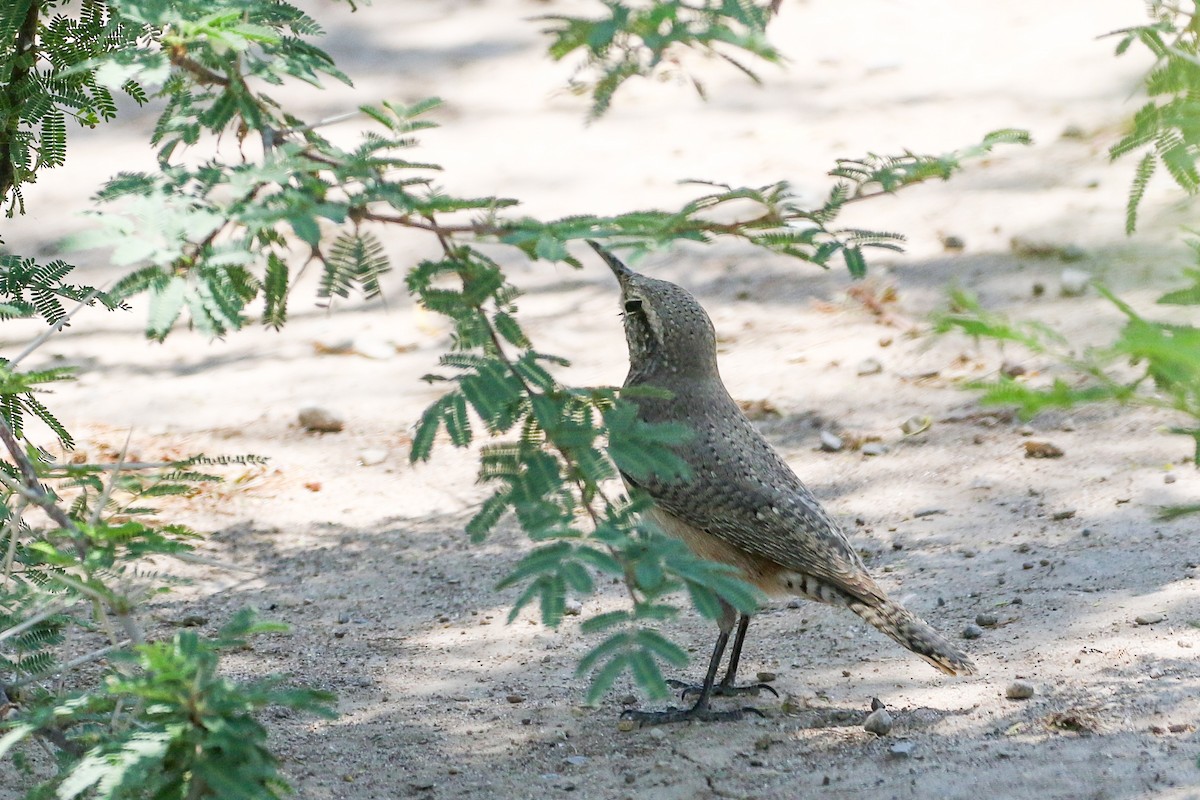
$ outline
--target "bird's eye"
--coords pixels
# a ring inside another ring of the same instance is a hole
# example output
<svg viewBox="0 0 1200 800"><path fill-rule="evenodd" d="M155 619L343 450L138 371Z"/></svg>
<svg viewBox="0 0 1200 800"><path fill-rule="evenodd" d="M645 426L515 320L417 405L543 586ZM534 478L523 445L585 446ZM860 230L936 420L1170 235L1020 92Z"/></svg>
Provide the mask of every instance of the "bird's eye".
<svg viewBox="0 0 1200 800"><path fill-rule="evenodd" d="M624 304L624 310L628 313L639 312L642 308L642 300L638 299L629 299Z"/></svg>

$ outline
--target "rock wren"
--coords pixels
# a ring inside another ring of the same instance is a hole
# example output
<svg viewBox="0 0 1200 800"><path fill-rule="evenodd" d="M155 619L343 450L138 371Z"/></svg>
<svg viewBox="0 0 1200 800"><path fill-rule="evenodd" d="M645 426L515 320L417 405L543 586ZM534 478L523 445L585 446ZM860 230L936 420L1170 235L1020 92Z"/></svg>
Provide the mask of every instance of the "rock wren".
<svg viewBox="0 0 1200 800"><path fill-rule="evenodd" d="M673 449L689 467L689 477L632 479L622 475L629 487L649 495L654 505L646 515L666 533L683 540L698 556L737 567L744 579L769 595L787 594L846 608L947 674L973 674L972 661L930 626L889 597L873 579L841 529L781 457L756 430L726 390L718 371L714 325L700 304L682 287L635 273L594 242L589 242L618 278L631 366L624 385L653 387L670 392L670 398L637 397L640 419L652 423L683 423L694 436ZM761 686L737 687L734 681L749 618L722 601L718 637L703 685L685 690L699 694L692 708L630 714L645 725L694 719L715 720L740 718L745 710L715 711L709 707L710 696L755 693ZM718 685L714 679L736 621L737 630L727 671Z"/></svg>

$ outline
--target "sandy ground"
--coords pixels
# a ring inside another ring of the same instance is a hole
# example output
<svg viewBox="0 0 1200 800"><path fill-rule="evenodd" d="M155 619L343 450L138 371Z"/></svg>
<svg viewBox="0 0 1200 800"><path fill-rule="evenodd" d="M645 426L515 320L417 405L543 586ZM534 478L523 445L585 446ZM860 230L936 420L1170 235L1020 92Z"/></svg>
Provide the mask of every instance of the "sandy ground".
<svg viewBox="0 0 1200 800"><path fill-rule="evenodd" d="M774 405L761 429L844 524L883 585L952 637L983 613L998 620L965 646L980 665L979 677L947 680L845 612L776 602L755 619L743 660L744 675L766 670L787 702L761 697L765 720L617 732L626 683L589 709L573 667L595 640L580 633L578 616L549 631L528 615L503 625L513 594L492 588L530 546L510 523L480 547L469 544L461 528L485 490L473 484L473 455L443 446L429 465L407 465L410 428L436 391L420 381L446 345L443 329L414 313L397 270L386 283L388 303L348 303L328 314L299 292L292 322L281 334L252 330L213 343L183 329L159 346L141 339L142 315L89 313L39 352L40 363L78 363L82 376L49 399L92 456L120 447L130 429L135 457L255 452L271 459L170 512L211 535L199 550L222 566L184 568L195 580L163 599L150 632L170 636L172 623L196 614L211 631L248 603L294 628L229 658L232 675L284 672L337 693L340 718L327 723L276 713L267 722L300 798L967 798L1200 798L1200 641L1196 521L1154 522L1155 508L1200 496L1187 442L1164 432L1170 416L1102 407L1022 421L979 409L954 383L1016 359L1034 374L1048 365L956 338L931 339L925 319L954 284L977 291L989 306L1058 324L1083 341L1104 341L1120 320L1097 296L1060 297L1061 261L1014 254L1012 238L1083 249L1078 267L1103 278L1144 309L1184 258L1177 231L1186 213L1166 186L1153 190L1141 235L1129 241L1120 232L1131 164L1108 165L1105 150L1139 102L1134 93L1145 59L1114 60L1103 32L1142 21L1141 3L1111 0L987 4L885 0L786 2L772 37L791 61L756 88L717 63L689 62L708 83L708 104L674 81L631 85L605 120L584 128L584 103L560 90L572 67L544 60L534 14L571 7L558 2L381 2L354 15L331 2L312 6L330 32L328 43L357 88L286 95L314 119L383 97L443 96L442 128L424 135L420 158L443 162L449 190L516 197L541 216L671 205L694 194L684 177L761 185L784 177L817 197L836 156L953 149L1001 126L1031 129L1036 146L1002 151L954 180L855 208L847 222L908 233L907 254L877 261L868 289L897 295L882 318L848 294L848 278L726 244L661 253L640 268L689 287L711 311L720 337L724 378L737 398ZM583 271L522 263L510 250L495 249L524 290L521 314L538 345L572 360L565 382L618 384L627 365L612 277L590 256ZM74 141L69 164L28 191L31 214L4 227L13 252L50 254L63 234L85 227L82 192L115 170L149 165L144 112ZM878 436L890 449L879 457L817 451L819 430ZM665 628L694 652L697 676L715 630L691 612ZM298 410L315 403L346 418L342 434L308 435L295 423ZM874 696L893 710L895 729L880 739L860 727ZM399 268L434 249L420 237L387 234ZM1024 458L1025 440L1050 440L1066 454L1055 461ZM76 258L89 282L117 274L94 252ZM583 600L584 617L622 602L611 586ZM926 433L904 438L899 425L914 414L935 420ZM1006 700L1004 689L1017 678L1036 686L1032 699ZM325 352L346 343L382 357ZM26 333L9 327L4 347L20 348ZM4 773L0 793L12 797L20 777ZM961 254L942 249L947 234L966 242ZM879 361L879 374L859 375L864 359Z"/></svg>

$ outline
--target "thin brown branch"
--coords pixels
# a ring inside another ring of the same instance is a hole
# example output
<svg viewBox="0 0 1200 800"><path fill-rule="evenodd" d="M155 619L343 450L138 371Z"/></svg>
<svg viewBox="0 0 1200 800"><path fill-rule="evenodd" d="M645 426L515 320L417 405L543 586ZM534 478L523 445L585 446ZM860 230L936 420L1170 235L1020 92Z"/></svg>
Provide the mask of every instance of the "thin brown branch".
<svg viewBox="0 0 1200 800"><path fill-rule="evenodd" d="M170 57L171 63L191 74L200 84L215 85L227 87L231 84L229 78L213 71L186 55L182 49L172 50Z"/></svg>
<svg viewBox="0 0 1200 800"><path fill-rule="evenodd" d="M28 98L25 92L25 85L36 59L36 39L41 8L39 0L27 0L28 5L23 22L17 32L14 56L14 65L4 90L4 105L8 110L6 127L0 132L0 198L5 198L18 182L14 161L13 145L19 131L22 117L20 111Z"/></svg>

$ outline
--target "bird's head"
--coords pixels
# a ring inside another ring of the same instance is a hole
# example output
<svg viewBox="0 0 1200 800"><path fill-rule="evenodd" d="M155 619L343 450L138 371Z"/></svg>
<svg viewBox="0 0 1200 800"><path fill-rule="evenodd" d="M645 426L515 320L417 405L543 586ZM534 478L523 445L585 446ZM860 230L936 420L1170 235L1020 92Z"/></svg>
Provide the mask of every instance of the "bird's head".
<svg viewBox="0 0 1200 800"><path fill-rule="evenodd" d="M680 286L666 281L649 278L633 271L596 243L588 242L605 261L617 278L621 289L621 306L631 365L630 379L640 383L655 376L675 375L681 377L707 378L717 375L715 329L708 315L692 295Z"/></svg>

